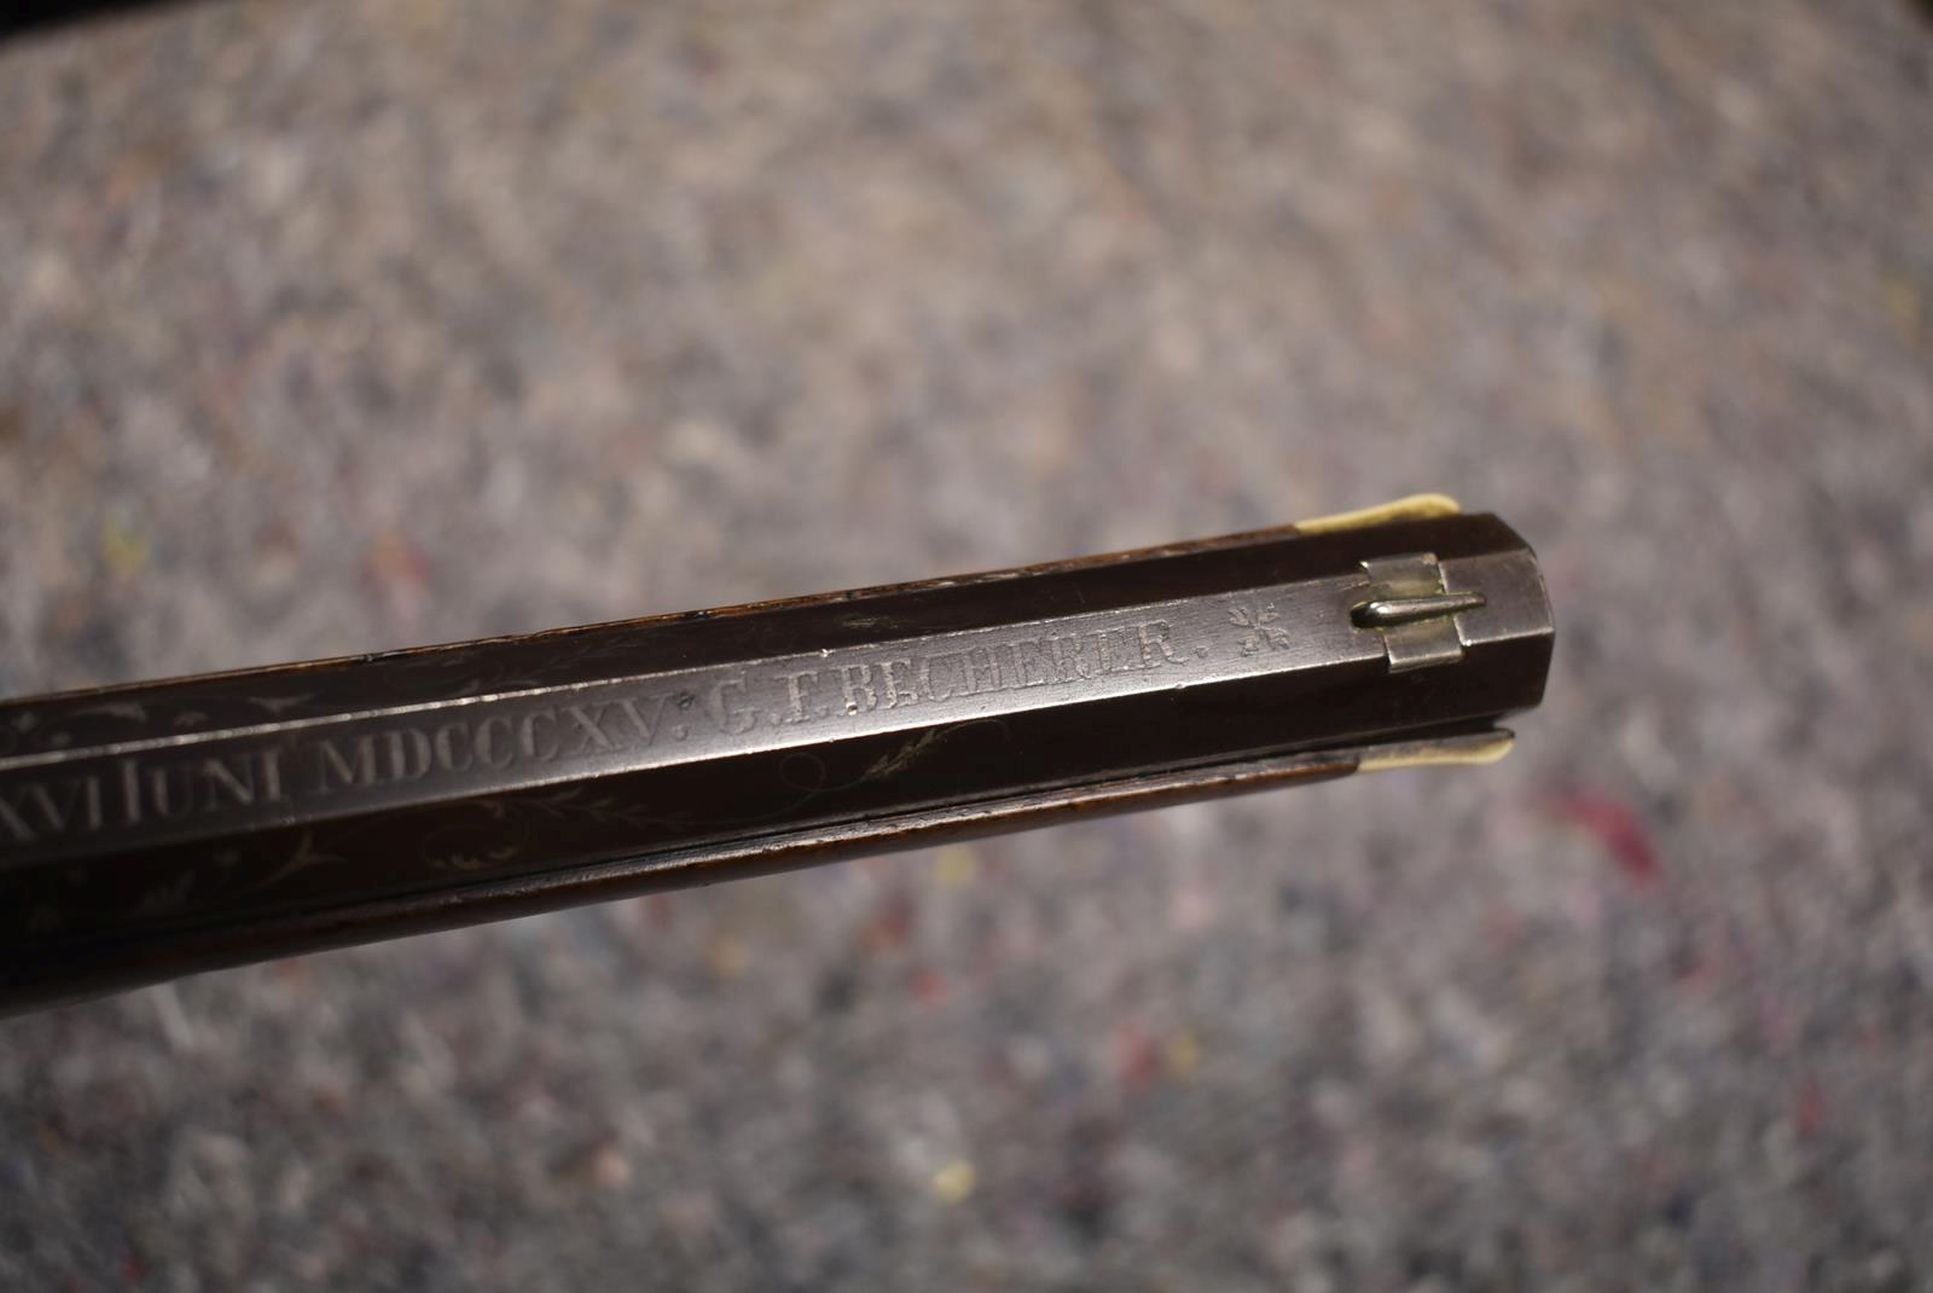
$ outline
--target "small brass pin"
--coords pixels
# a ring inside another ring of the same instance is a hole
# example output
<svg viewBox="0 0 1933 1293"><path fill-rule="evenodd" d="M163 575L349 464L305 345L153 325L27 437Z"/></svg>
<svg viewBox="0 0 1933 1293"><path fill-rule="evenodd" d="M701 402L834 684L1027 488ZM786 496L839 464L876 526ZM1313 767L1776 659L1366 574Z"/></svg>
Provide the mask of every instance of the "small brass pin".
<svg viewBox="0 0 1933 1293"><path fill-rule="evenodd" d="M1352 608L1351 620L1361 628L1387 628L1480 608L1486 604L1483 595L1475 592L1457 592L1372 599Z"/></svg>

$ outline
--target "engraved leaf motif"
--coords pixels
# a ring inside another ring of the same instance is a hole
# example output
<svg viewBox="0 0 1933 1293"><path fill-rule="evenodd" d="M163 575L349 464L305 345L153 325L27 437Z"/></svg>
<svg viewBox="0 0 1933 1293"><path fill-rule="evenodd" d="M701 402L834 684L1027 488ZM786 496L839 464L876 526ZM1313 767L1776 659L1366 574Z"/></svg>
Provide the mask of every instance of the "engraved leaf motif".
<svg viewBox="0 0 1933 1293"><path fill-rule="evenodd" d="M467 853L453 853L447 856L430 858L427 863L432 869L465 872L482 870L494 866L499 866L517 856L518 850L514 845L490 850L484 854Z"/></svg>
<svg viewBox="0 0 1933 1293"><path fill-rule="evenodd" d="M316 848L312 832L305 832L298 844L296 851L284 865L283 874L290 874L319 864L336 863L343 861L342 857Z"/></svg>
<svg viewBox="0 0 1933 1293"><path fill-rule="evenodd" d="M1266 650L1285 650L1291 646L1292 640L1287 630L1279 626L1280 615L1273 603L1259 604L1234 604L1228 607L1229 623L1244 631L1240 646L1242 656L1251 656Z"/></svg>
<svg viewBox="0 0 1933 1293"><path fill-rule="evenodd" d="M186 871L168 881L164 881L153 886L143 893L136 907L136 912L141 915L169 915L180 911L194 887L195 876L193 871Z"/></svg>
<svg viewBox="0 0 1933 1293"><path fill-rule="evenodd" d="M674 829L684 824L690 815L682 811L652 813L643 805L611 795L589 796L583 788L569 787L551 794L516 802L520 811L561 819L580 818L600 823L617 823L637 830Z"/></svg>
<svg viewBox="0 0 1933 1293"><path fill-rule="evenodd" d="M294 850L276 870L244 886L243 891L249 892L272 888L289 877L319 865L339 864L345 860L340 855L316 848L313 832L305 831Z"/></svg>
<svg viewBox="0 0 1933 1293"><path fill-rule="evenodd" d="M144 722L148 715L143 705L136 702L128 701L124 702L101 703L74 711L78 715L98 715L120 719L132 722Z"/></svg>

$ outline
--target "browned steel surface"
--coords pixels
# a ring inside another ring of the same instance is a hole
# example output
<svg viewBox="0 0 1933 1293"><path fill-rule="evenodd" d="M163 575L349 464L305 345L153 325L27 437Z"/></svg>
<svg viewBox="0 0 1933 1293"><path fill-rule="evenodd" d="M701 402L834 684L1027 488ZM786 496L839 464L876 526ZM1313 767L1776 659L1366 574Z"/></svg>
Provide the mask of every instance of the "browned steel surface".
<svg viewBox="0 0 1933 1293"><path fill-rule="evenodd" d="M565 903L576 897L701 883L917 834L943 830L950 815L988 827L1025 825L1025 808L1127 803L1161 786L1172 799L1192 777L1204 794L1252 782L1254 764L1285 754L1322 752L1300 770L1353 769L1357 750L1482 733L1542 697L1554 626L1534 555L1496 518L1451 516L1304 535L1289 530L1007 572L402 652L0 702L0 1005L44 1004L95 989ZM1395 607L1395 627L1358 624L1370 606Z"/></svg>
<svg viewBox="0 0 1933 1293"><path fill-rule="evenodd" d="M1175 0L1171 3L292 0L203 6L0 50L0 691L14 695L756 600L1238 530L1436 486L1498 511L1536 543L1565 623L1548 702L1495 769L1367 776L238 970L0 1025L0 1284L28 1287L693 1288L1909 1288L1933 1278L1933 875L1927 864L1933 565L1933 81L1926 26L1906 4L1759 0Z"/></svg>

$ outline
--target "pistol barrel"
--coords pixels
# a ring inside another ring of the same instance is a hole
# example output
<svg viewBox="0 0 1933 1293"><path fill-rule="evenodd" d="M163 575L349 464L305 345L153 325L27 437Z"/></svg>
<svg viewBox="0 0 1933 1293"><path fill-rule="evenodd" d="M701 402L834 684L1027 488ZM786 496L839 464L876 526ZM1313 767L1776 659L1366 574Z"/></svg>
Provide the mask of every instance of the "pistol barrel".
<svg viewBox="0 0 1933 1293"><path fill-rule="evenodd" d="M1540 701L1553 640L1551 613L1533 554L1502 521L1428 506L1366 516L1361 523L1283 529L1011 571L462 644L0 703L0 1009L17 1009L215 967L674 886L703 883L942 837L1425 761L1484 761L1508 747L1497 719Z"/></svg>

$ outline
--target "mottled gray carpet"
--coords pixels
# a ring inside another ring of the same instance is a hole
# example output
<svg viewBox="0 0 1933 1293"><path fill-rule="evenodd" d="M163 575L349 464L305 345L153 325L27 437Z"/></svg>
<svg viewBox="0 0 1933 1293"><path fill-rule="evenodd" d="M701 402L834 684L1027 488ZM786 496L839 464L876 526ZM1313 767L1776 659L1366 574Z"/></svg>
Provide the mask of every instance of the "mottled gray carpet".
<svg viewBox="0 0 1933 1293"><path fill-rule="evenodd" d="M1509 517L1541 548L1562 622L1550 699L1496 769L1401 772L244 969L0 1024L0 1284L10 1289L1900 1289L1933 1287L1933 166L1933 28L1902 2L1567 0L816 3L277 0L163 11L0 48L0 694L397 646L982 568L1252 527L1436 487Z"/></svg>

